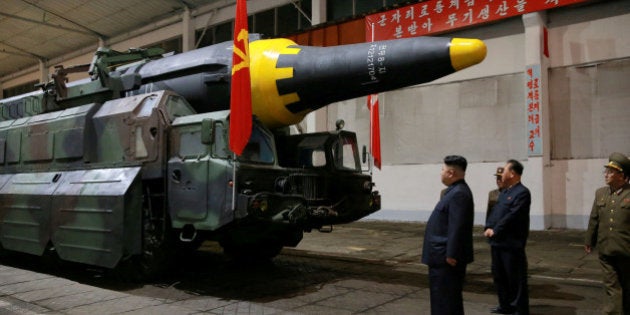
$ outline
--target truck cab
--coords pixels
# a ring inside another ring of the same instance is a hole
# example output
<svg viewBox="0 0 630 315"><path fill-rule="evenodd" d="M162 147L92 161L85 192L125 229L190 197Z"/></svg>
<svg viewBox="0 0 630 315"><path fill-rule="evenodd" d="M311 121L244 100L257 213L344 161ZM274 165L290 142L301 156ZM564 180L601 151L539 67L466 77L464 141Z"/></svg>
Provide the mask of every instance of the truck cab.
<svg viewBox="0 0 630 315"><path fill-rule="evenodd" d="M380 195L372 190L373 184L369 175L362 173L355 133L340 130L307 134L288 135L281 130L272 131L254 119L251 137L242 154L237 157L228 148L229 111L221 111L178 118L173 122L170 137L171 141L167 172L169 212L173 227L179 234L182 241L194 242L198 239L218 240L227 252L239 256L273 256L284 246L296 246L302 238L302 233L332 225L351 222L380 209Z"/></svg>

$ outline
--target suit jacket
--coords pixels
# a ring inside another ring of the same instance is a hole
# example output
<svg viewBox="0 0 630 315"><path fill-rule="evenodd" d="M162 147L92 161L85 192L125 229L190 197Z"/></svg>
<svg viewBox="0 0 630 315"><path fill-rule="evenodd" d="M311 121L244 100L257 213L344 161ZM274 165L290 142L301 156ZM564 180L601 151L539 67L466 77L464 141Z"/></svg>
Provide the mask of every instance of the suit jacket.
<svg viewBox="0 0 630 315"><path fill-rule="evenodd" d="M473 261L473 250L472 231L474 216L474 205L472 193L464 179L454 183L447 188L440 200L435 207L427 223L425 233L422 254L422 262L430 266L435 266L446 265L446 258L448 257L456 259L460 265L462 263L466 264Z"/></svg>
<svg viewBox="0 0 630 315"><path fill-rule="evenodd" d="M486 221L485 229L492 228L495 234L489 240L490 245L505 248L525 248L529 230L531 197L530 190L519 182L511 187L501 191L497 203L490 212Z"/></svg>
<svg viewBox="0 0 630 315"><path fill-rule="evenodd" d="M630 184L625 184L620 192L612 192L609 187L599 188L596 192L584 243L593 247L597 247L600 254L610 256L630 256Z"/></svg>

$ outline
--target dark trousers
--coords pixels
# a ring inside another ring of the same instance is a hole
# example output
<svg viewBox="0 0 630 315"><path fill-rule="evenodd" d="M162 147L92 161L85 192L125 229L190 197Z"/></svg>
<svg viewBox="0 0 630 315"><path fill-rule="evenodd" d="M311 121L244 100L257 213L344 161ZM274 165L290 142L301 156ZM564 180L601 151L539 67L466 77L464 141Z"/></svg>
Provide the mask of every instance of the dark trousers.
<svg viewBox="0 0 630 315"><path fill-rule="evenodd" d="M602 311L606 314L630 314L630 257L618 256L612 256L600 255L599 258L603 273L603 282L605 290L604 310Z"/></svg>
<svg viewBox="0 0 630 315"><path fill-rule="evenodd" d="M464 315L462 294L463 284L466 271L466 264L459 264L454 267L448 265L429 267L429 281L430 291L431 315Z"/></svg>
<svg viewBox="0 0 630 315"><path fill-rule="evenodd" d="M504 248L493 246L491 247L492 263L491 267L500 307L507 310L513 310L519 314L529 314L529 302L527 278L527 260L524 248Z"/></svg>

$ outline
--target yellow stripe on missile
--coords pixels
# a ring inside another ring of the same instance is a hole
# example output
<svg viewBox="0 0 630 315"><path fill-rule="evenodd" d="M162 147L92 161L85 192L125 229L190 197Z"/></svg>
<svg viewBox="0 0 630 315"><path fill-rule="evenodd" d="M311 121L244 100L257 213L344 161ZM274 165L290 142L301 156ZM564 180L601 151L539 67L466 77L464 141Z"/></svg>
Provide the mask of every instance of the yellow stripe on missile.
<svg viewBox="0 0 630 315"><path fill-rule="evenodd" d="M295 124L302 120L303 116L295 114L286 109L286 105L299 101L299 96L295 93L280 95L275 81L282 79L293 78L293 67L277 68L277 62L280 55L298 54L301 49L288 47L296 44L291 40L280 38L276 39L260 40L250 43L251 60L250 61L250 71L252 79L252 111L264 125L272 127Z"/></svg>
<svg viewBox="0 0 630 315"><path fill-rule="evenodd" d="M487 51L485 44L481 40L475 39L453 38L451 41L449 50L452 67L457 71L481 62L485 58Z"/></svg>

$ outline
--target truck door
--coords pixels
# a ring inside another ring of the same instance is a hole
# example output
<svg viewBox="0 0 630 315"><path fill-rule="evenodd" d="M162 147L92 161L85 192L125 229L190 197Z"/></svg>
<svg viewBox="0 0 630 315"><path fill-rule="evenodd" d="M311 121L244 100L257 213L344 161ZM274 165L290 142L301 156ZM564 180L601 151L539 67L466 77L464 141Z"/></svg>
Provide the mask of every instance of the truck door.
<svg viewBox="0 0 630 315"><path fill-rule="evenodd" d="M233 221L234 217L234 212L232 208L233 192L233 169L232 152L228 149L227 132L227 126L221 121L213 121L211 126L205 126L212 129L212 143L210 144L209 177L208 190L209 188L209 211L212 215L214 220L212 222L217 228Z"/></svg>
<svg viewBox="0 0 630 315"><path fill-rule="evenodd" d="M175 228L181 227L178 223L185 224L206 219L208 204L208 147L201 142L201 126L197 124L178 126L171 131L171 152L166 174L168 182L168 199L169 211Z"/></svg>
<svg viewBox="0 0 630 315"><path fill-rule="evenodd" d="M227 145L225 129L220 121L216 121L211 124L213 129L212 136L212 141L202 141L203 128L210 127L198 123L189 125L175 126L171 132L171 137L172 144L167 173L168 179L168 198L169 210L174 228L180 228L187 224L194 224L197 229L206 230L214 230L232 221L234 217L232 209L232 189L229 184L232 176L232 163Z"/></svg>

